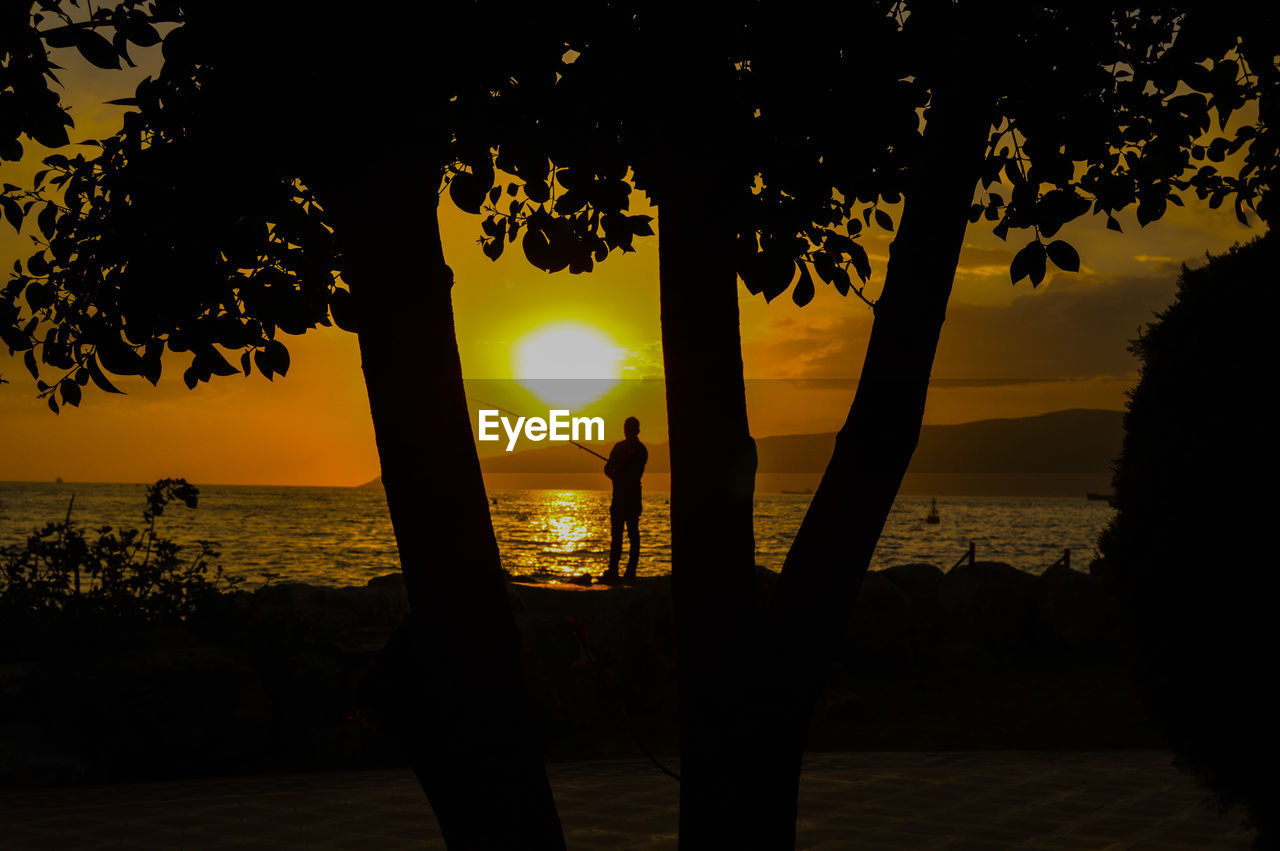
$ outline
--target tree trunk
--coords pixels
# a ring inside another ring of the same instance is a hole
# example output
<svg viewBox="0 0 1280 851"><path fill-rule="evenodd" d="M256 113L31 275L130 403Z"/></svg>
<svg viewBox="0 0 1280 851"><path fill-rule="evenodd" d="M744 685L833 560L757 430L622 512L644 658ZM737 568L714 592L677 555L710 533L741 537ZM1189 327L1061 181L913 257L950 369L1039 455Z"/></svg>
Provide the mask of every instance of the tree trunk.
<svg viewBox="0 0 1280 851"><path fill-rule="evenodd" d="M661 310L671 462L672 581L680 659L681 751L680 847L740 847L733 832L744 823L741 803L744 798L742 764L749 754L737 693L751 661L745 645L753 631L755 590L752 512L756 452L747 424L737 310L737 280L721 233L708 239L707 199L696 191L698 181L679 182L663 194L659 208Z"/></svg>
<svg viewBox="0 0 1280 851"><path fill-rule="evenodd" d="M928 114L920 162L890 254L884 290L878 302L860 381L847 420L838 434L834 452L787 557L771 609L771 673L780 678L764 699L774 705L772 726L761 749L762 779L774 787L765 797L776 810L761 831L762 847L793 847L800 765L810 719L835 651L844 634L864 575L919 438L931 370L990 130L990 104L972 88L958 83L936 89Z"/></svg>
<svg viewBox="0 0 1280 851"><path fill-rule="evenodd" d="M387 499L410 601L410 627L390 649L401 663L385 666L393 678L413 680L385 685L394 705L384 708L387 725L404 743L450 848L564 848L564 843L523 681L519 637L509 603L465 398L451 306L452 272L444 261L437 214L438 173L427 168L415 193L371 169L331 187L319 187L344 249L344 278L352 289L361 355Z"/></svg>
<svg viewBox="0 0 1280 851"><path fill-rule="evenodd" d="M681 848L749 846L742 767L750 752L749 725L743 725L739 695L752 661L747 645L754 631L755 598L753 500L756 452L748 427L740 341L736 275L733 263L733 194L750 176L737 174L723 146L733 134L732 116L722 98L714 97L731 70L716 46L719 34L712 19L690 19L684 6L669 2L658 5L664 53L674 58L661 81L663 117L658 193L660 300L671 468L672 587L679 655L681 781L679 831Z"/></svg>

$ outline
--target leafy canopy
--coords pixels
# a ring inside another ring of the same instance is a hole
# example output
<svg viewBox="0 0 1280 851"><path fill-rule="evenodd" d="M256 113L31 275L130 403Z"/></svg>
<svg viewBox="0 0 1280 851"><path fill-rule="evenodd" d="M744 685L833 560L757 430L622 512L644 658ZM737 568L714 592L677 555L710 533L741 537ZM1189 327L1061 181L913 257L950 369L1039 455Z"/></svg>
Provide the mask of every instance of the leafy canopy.
<svg viewBox="0 0 1280 851"><path fill-rule="evenodd" d="M1208 4L1017 4L994 15L986 4L965 2L737 3L683 42L666 6L576 1L549 12L510 2L472 2L384 17L319 20L302 4L127 2L75 17L69 0L4 27L0 96L25 104L0 126L0 158L21 154L21 136L61 149L70 120L57 98L49 49L75 49L100 68L114 67L163 33L161 71L140 84L119 132L77 153L53 153L29 189L6 184L0 201L6 220L32 237L35 247L0 292L0 339L22 358L51 407L78 403L88 382L113 393L113 374L160 379L162 352L190 353L186 384L237 373L286 374L286 336L334 322L351 330L358 324L322 190L364 158L397 206L370 215L404 215L422 193L442 188L461 210L484 214L480 246L494 260L516 241L535 268L580 273L653 231L648 217L627 212L633 184L659 202L680 181L707 179L716 189L706 220L730 232L733 266L750 291L771 300L789 289L802 306L813 298L815 279L864 297L872 266L859 238L867 228L895 229L893 208L914 190L934 96L959 92L990 115L990 131L969 216L1004 239L1018 230L1030 236L1010 265L1012 281L1042 282L1050 264L1075 272L1081 258L1058 234L1065 223L1088 214L1118 231L1117 213L1133 208L1144 226L1192 194L1214 207L1230 202L1243 223L1250 209L1268 223L1279 152L1273 117L1280 83L1275 12L1236 10L1230 19ZM700 138L669 105L677 87L691 87L714 114L714 139ZM442 177L434 186L394 183L419 170ZM658 57L650 80L636 72L639 57Z"/></svg>

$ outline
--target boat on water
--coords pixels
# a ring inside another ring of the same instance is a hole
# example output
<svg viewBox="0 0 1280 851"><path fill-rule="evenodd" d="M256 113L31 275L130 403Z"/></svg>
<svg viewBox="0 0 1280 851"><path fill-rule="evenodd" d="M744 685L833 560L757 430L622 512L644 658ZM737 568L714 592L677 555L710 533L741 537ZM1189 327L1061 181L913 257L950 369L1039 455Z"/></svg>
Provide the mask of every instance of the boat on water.
<svg viewBox="0 0 1280 851"><path fill-rule="evenodd" d="M1090 492L1086 494L1088 500L1093 501L1101 501L1114 502L1115 498L1115 494Z"/></svg>
<svg viewBox="0 0 1280 851"><path fill-rule="evenodd" d="M937 510L936 498L932 498L930 511L924 521L928 524L940 524L940 517Z"/></svg>

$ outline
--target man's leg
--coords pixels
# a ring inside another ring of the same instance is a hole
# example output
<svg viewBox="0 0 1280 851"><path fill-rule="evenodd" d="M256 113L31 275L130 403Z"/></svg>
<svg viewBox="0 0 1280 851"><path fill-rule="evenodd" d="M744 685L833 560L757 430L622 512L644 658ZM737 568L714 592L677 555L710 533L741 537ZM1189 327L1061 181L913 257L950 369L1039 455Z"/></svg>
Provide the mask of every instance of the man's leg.
<svg viewBox="0 0 1280 851"><path fill-rule="evenodd" d="M626 525L629 541L629 556L625 576L629 579L635 579L639 555L639 543L638 516L632 516L626 519Z"/></svg>
<svg viewBox="0 0 1280 851"><path fill-rule="evenodd" d="M623 518L618 514L610 512L611 526L611 538L610 555L608 568L602 578L616 578L618 574L618 569L621 553Z"/></svg>

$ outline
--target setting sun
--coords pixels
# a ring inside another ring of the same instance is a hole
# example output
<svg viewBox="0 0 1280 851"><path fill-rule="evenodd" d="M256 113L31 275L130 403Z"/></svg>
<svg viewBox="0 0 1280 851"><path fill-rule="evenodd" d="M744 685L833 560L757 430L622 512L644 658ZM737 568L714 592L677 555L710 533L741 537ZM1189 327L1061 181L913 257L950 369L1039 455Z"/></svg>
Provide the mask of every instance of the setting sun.
<svg viewBox="0 0 1280 851"><path fill-rule="evenodd" d="M521 338L513 348L513 369L520 384L546 403L577 408L597 400L619 383L622 362L627 352L601 330L578 322L562 322L540 327Z"/></svg>

